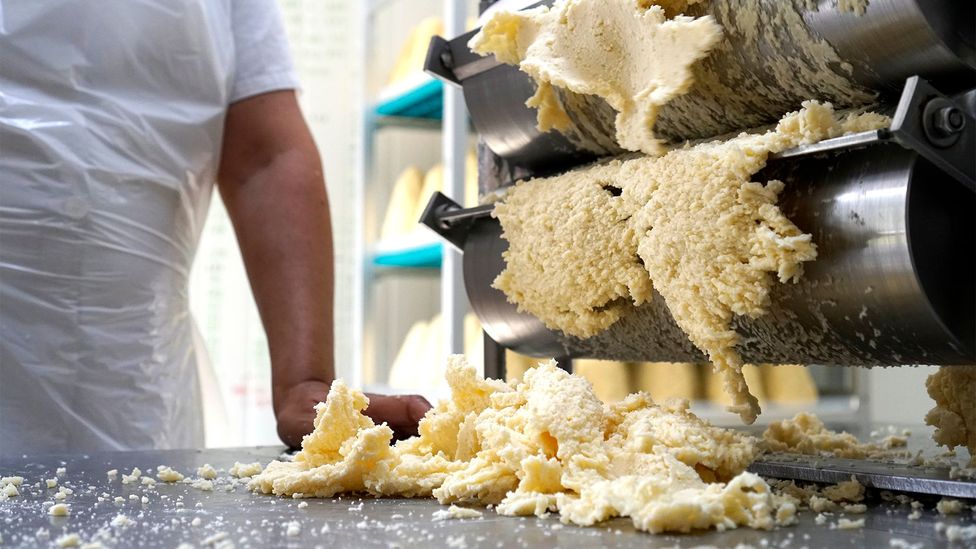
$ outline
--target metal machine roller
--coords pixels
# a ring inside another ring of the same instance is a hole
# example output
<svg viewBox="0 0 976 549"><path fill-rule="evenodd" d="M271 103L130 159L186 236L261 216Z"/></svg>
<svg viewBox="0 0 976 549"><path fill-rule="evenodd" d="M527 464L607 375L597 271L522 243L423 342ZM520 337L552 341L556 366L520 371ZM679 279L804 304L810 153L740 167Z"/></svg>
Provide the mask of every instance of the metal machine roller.
<svg viewBox="0 0 976 549"><path fill-rule="evenodd" d="M813 98L831 102L838 108L895 99L909 76L921 75L944 93L954 95L976 87L976 35L973 3L948 0L872 0L864 16L838 11L835 0L819 0L818 10L807 9L808 0L711 0L691 8L690 15L710 14L723 26L724 42L695 67L695 83L689 91L662 108L654 133L677 140L706 138L775 122L783 114L797 109L802 101ZM512 183L517 179L560 172L598 157L621 153L613 138L613 110L599 98L563 93L563 107L575 123L571 137L557 132L540 132L536 127L536 111L523 104L535 92L535 83L519 69L473 53L466 45L476 30L449 41L435 38L428 53L427 70L433 74L463 87L466 104L481 139L496 157L495 173L481 181L483 192ZM834 60L825 67L818 60L826 51ZM735 17L750 10L758 14L755 18ZM973 108L976 95L967 98Z"/></svg>
<svg viewBox="0 0 976 549"><path fill-rule="evenodd" d="M737 331L744 336L741 353L752 362L861 365L926 363L939 364L974 363L974 303L976 213L972 193L917 154L904 154L896 144L886 144L838 154L828 160L816 157L775 161L759 175L787 182L780 206L798 226L813 233L821 257L808 265L799 284L775 284L770 312L756 319L738 318ZM485 219L472 223L463 245L465 283L473 308L494 340L520 353L535 356L595 357L620 360L706 361L674 323L662 298L657 298L593 338L581 340L548 330L534 317L518 312L491 283L504 266L501 254L507 245L497 221Z"/></svg>
<svg viewBox="0 0 976 549"><path fill-rule="evenodd" d="M820 254L807 268L799 284L775 284L770 312L757 319L738 318L736 328L744 338L739 350L749 362L837 364L841 365L976 364L976 74L973 2L872 0L864 16L840 12L833 1L821 0L813 11L804 0L781 2L754 0L711 0L691 14L711 14L725 27L726 43L697 68L697 85L663 111L655 131L669 138L705 138L770 123L808 98L832 101L837 107L871 104L894 115L891 129L839 138L778 154L756 178L786 181L780 207L803 230L812 234ZM592 143L612 143L612 110L598 98L560 97L583 139L535 129L535 111L523 105L535 88L529 76L467 50L470 33L449 41L435 38L428 55L427 70L463 88L467 106L484 146L480 151L480 188L486 194L526 177L559 173L599 157L619 153L612 145L596 151ZM470 302L488 334L501 345L527 355L663 361L701 361L705 359L674 323L662 298L636 309L603 333L584 341L548 330L535 318L519 312L490 283L504 267L501 255L506 246L497 221L490 218L490 206L463 210L443 196L434 196L422 220L464 251L464 278ZM811 43L830 47L842 62L817 71ZM760 32L736 22L737 12L758 8ZM773 68L785 59L798 69L787 72ZM731 106L727 93L734 88L743 98ZM705 112L709 116L689 117L688 112Z"/></svg>

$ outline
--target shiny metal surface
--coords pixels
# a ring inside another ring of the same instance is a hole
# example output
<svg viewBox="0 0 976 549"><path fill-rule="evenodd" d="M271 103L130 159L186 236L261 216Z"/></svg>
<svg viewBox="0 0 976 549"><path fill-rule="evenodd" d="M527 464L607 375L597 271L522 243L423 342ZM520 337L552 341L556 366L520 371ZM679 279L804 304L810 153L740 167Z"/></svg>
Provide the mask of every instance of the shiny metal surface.
<svg viewBox="0 0 976 549"><path fill-rule="evenodd" d="M504 347L525 355L548 358L567 355L567 348L561 344L561 335L546 328L541 321L531 315L518 312L515 305L508 302L502 292L492 287L493 281L504 268L502 254L507 248L507 241L501 238L501 228L499 222L493 219L484 219L472 226L467 238L463 255L464 260L463 275L469 301L473 311L479 319L485 332L496 342Z"/></svg>
<svg viewBox="0 0 976 549"><path fill-rule="evenodd" d="M812 234L820 257L805 266L805 274L798 284L774 284L770 312L756 319L736 318L735 327L743 337L739 349L747 362L835 364L839 365L976 364L976 295L976 202L970 192L916 155L888 143L825 158L811 157L773 162L753 180L782 179L787 186L779 201L784 213L803 230ZM478 223L465 245L465 282L472 307L488 333L501 344L520 353L535 356L566 356L625 360L700 361L704 358L675 324L662 299L654 299L592 339L580 340L547 330L535 317L519 312L489 285L505 265L500 254L506 248L496 221Z"/></svg>
<svg viewBox="0 0 976 549"><path fill-rule="evenodd" d="M936 531L935 523L970 525L972 518L938 516L932 508L926 509L919 520L905 520L911 509L873 501L865 516L865 528L851 531L838 530L815 524L813 512L801 513L798 525L767 532L747 529L679 535L651 535L635 531L628 519L616 519L595 527L584 528L562 525L555 516L543 519L504 517L486 509L483 519L433 521L433 512L445 508L432 499L361 499L356 497L298 500L251 494L242 485L225 492L226 475L222 473L214 492L204 492L183 484L158 484L154 488L108 480L104 472L112 467L128 473L134 465L152 472L161 463L189 473L204 462L226 470L236 461L269 461L279 456L281 447L143 452L115 452L83 456L59 455L0 460L0 474L25 476L23 494L0 503L0 534L2 547L31 548L48 546L63 533L78 533L83 541L91 541L99 528L107 531L104 547L161 547L172 549L185 542L195 547L210 547L229 542L238 547L337 547L341 548L446 547L488 548L507 547L729 547L744 546L803 547L887 547L890 537L902 538L920 548L945 546L945 536ZM72 506L70 517L48 517L42 505L53 500L52 491L32 484L52 477L75 491L65 501ZM134 522L128 526L111 526L112 519L122 513ZM297 523L298 535L287 535L290 522ZM63 477L55 475L58 466L67 468ZM111 502L116 495L125 498L121 505ZM103 491L110 496L106 501L97 501ZM145 504L138 500L144 494L148 499ZM36 536L43 529L48 536Z"/></svg>
<svg viewBox="0 0 976 549"><path fill-rule="evenodd" d="M853 476L865 487L911 493L975 499L976 495L976 479L952 479L949 467L923 467L863 460L783 454L767 454L750 465L749 470L764 477L788 479L826 484L834 484L849 480Z"/></svg>
<svg viewBox="0 0 976 549"><path fill-rule="evenodd" d="M797 109L802 101L814 98L845 108L870 102L870 92L880 92L883 96L896 92L911 75L932 79L945 93L954 93L976 85L976 56L973 44L974 3L949 0L873 0L863 17L839 11L835 0L820 0L818 10L806 9L806 0L711 0L705 7L690 8L693 15L711 14L725 28L725 43L695 67L696 82L689 91L663 108L655 125L656 134L673 141L710 137L774 122L783 113ZM510 184L526 174L547 175L587 162L594 157L616 153L606 142L613 140L613 111L599 98L561 94L564 106L582 140L567 138L557 132L540 133L536 128L536 111L523 103L536 91L532 79L512 66L500 65L485 71L487 64L480 62L478 71L460 72L475 75L463 81L465 99L478 132L491 151L506 160L513 173L502 176L502 184ZM854 70L850 77L841 62L830 71L851 83L845 88L825 87L810 50L790 45L810 39L824 39ZM738 14L758 11L757 25L738 28ZM777 29L775 24L796 19L803 29ZM730 109L727 97L735 97L740 104ZM797 68L792 71L781 70L784 65ZM688 113L705 113L696 118Z"/></svg>
<svg viewBox="0 0 976 549"><path fill-rule="evenodd" d="M950 0L871 0L865 16L860 17L833 9L834 0L819 0L819 10L804 12L804 19L816 32L830 43L841 57L852 64L858 81L872 88L897 88L906 75L923 74L939 86L959 89L976 85L973 72L976 68L976 13L973 2Z"/></svg>
<svg viewBox="0 0 976 549"><path fill-rule="evenodd" d="M769 160L774 160L807 156L813 154L822 153L876 144L880 141L887 139L885 135L889 132L885 130L872 130L824 140L816 143L802 145L769 156Z"/></svg>
<svg viewBox="0 0 976 549"><path fill-rule="evenodd" d="M536 111L523 103L535 93L535 84L514 66L501 65L464 81L464 98L473 123L480 136L494 153L513 164L529 170L535 175L550 175L564 168L567 164L578 165L597 158L593 153L578 148L559 132L539 132L536 126Z"/></svg>

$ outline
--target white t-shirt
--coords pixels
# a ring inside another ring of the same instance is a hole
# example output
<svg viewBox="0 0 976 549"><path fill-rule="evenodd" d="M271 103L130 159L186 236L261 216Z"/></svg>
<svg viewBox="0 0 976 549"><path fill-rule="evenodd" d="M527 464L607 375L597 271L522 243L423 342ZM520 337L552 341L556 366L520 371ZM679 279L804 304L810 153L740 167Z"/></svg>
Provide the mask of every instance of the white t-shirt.
<svg viewBox="0 0 976 549"><path fill-rule="evenodd" d="M230 96L230 103L256 95L272 91L299 88L298 80L290 53L287 38L278 5L276 0L231 0L232 28L235 50L235 74Z"/></svg>

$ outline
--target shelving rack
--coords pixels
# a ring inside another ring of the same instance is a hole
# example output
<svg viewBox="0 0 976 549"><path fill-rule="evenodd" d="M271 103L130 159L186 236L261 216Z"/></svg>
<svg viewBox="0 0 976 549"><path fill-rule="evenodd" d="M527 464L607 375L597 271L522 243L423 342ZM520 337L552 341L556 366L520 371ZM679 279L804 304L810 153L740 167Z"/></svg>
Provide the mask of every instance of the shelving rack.
<svg viewBox="0 0 976 549"><path fill-rule="evenodd" d="M433 79L424 73L416 73L415 76L383 90L374 109L378 122L387 117L399 119L403 122L419 119L442 120L443 106L443 85L441 81Z"/></svg>
<svg viewBox="0 0 976 549"><path fill-rule="evenodd" d="M377 91L365 73L362 84L363 112L360 131L362 144L359 148L356 202L359 214L357 218L357 272L361 273L354 288L356 305L355 332L358 350L353 362L360 365L356 385L383 389L386 380L384 368L392 359L389 344L400 344L404 319L389 319L398 312L403 316L427 313L425 306L415 313L406 306L378 315L383 284L423 286L423 295L430 281L437 276L437 292L429 301L438 300L444 328L445 353L463 352L464 315L468 307L461 277L459 253L447 250L438 237L423 230L401 238L379 242L374 236L382 193L390 191L391 177L376 174L377 144L382 133L407 132L426 144L439 133L440 153L438 157L444 168L444 192L450 196L463 197L465 152L469 137L467 117L461 93L422 73L419 69L416 74ZM451 0L420 2L413 0L368 0L362 10L363 61L367 71L376 71L383 64L376 62L379 55L394 57L402 44L375 31L382 10L397 9L397 3L410 1L411 15L415 16L425 10L431 16L439 9L444 22L444 34L451 36L463 32L469 7L465 1ZM422 162L405 156L399 169ZM376 51L383 40L388 51ZM429 149L422 152L430 158ZM395 324L384 327L380 323Z"/></svg>
<svg viewBox="0 0 976 549"><path fill-rule="evenodd" d="M402 238L380 241L373 246L371 257L372 267L379 269L383 268L400 269L441 269L443 256L443 244L439 239L422 233Z"/></svg>

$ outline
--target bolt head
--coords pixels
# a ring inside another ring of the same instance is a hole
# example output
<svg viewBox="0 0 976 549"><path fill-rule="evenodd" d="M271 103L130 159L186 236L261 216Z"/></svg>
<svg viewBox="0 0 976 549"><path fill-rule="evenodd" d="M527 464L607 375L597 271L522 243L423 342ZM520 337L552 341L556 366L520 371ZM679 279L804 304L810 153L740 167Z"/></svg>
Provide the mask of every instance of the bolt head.
<svg viewBox="0 0 976 549"><path fill-rule="evenodd" d="M453 56L450 51L443 51L440 55L440 60L444 67L449 68L453 68L454 62Z"/></svg>
<svg viewBox="0 0 976 549"><path fill-rule="evenodd" d="M965 125L965 117L961 111L957 109L953 109L948 114L946 118L947 122L950 127L955 128L959 130L963 129Z"/></svg>
<svg viewBox="0 0 976 549"><path fill-rule="evenodd" d="M935 124L938 128L947 134L954 134L962 131L965 127L966 120L964 115L961 110L953 106L949 106L941 109L936 113Z"/></svg>

